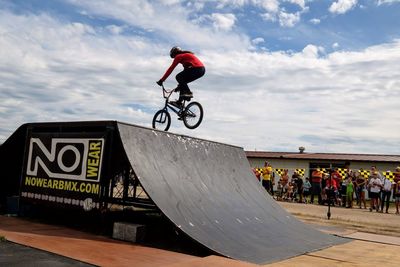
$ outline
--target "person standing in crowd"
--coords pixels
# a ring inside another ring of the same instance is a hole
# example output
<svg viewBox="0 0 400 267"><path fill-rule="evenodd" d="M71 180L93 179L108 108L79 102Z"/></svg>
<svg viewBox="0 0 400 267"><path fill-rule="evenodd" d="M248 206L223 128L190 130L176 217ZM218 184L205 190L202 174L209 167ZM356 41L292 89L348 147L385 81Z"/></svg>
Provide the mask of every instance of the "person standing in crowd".
<svg viewBox="0 0 400 267"><path fill-rule="evenodd" d="M296 171L294 171L291 178L291 182L293 185L294 193L293 191L293 195L296 199L298 195L298 193L297 182L299 178L299 176Z"/></svg>
<svg viewBox="0 0 400 267"><path fill-rule="evenodd" d="M394 181L393 179L394 185L398 183L399 181L400 183L400 165L398 168L397 166L394 172L393 171L394 177ZM395 187L393 187L393 196L395 196Z"/></svg>
<svg viewBox="0 0 400 267"><path fill-rule="evenodd" d="M346 162L344 168L344 175L342 176L342 180L341 182L339 191L340 191L342 206L345 207L347 202L346 198L347 188L347 183L348 179L347 178L352 176L352 171L350 168L350 162Z"/></svg>
<svg viewBox="0 0 400 267"><path fill-rule="evenodd" d="M293 201L294 199L294 183L290 181L290 182L287 183L286 187L287 187L286 191L286 195L285 199L289 201Z"/></svg>
<svg viewBox="0 0 400 267"><path fill-rule="evenodd" d="M370 196L371 200L370 205L370 211L372 212L373 209L376 209L377 213L379 210L379 197L382 185L382 182L377 173L371 173L370 176L370 180L368 185L370 189Z"/></svg>
<svg viewBox="0 0 400 267"><path fill-rule="evenodd" d="M352 180L352 176L349 176L347 179L346 196L347 204L346 208L353 208L353 201L354 189L354 185Z"/></svg>
<svg viewBox="0 0 400 267"><path fill-rule="evenodd" d="M323 173L320 169L319 167L312 172L311 179L311 186L312 184L311 193L311 203L314 204L314 196L317 195L318 197L318 204L322 204L321 191L321 183L323 175Z"/></svg>
<svg viewBox="0 0 400 267"><path fill-rule="evenodd" d="M380 210L383 214L383 209L386 202L386 207L385 212L388 213L392 189L392 183L388 178L384 177L383 180L382 184L381 197L381 210ZM388 172L390 172L389 170Z"/></svg>
<svg viewBox="0 0 400 267"><path fill-rule="evenodd" d="M331 179L335 180L337 186L339 187L341 183L342 179L342 177L338 170L338 168L334 168L331 174Z"/></svg>
<svg viewBox="0 0 400 267"><path fill-rule="evenodd" d="M339 173L338 168L334 168L332 172L331 173L331 179L334 180L335 180L336 189L334 193L335 193L335 197L334 195L335 200L335 204L338 206L340 206L341 202L340 194L340 190L342 181L342 175Z"/></svg>
<svg viewBox="0 0 400 267"><path fill-rule="evenodd" d="M292 185L293 189L293 195L292 193L293 198L292 201L298 200L297 199L298 194L297 187L297 183L298 175L297 177L296 173L295 171L292 175L290 183Z"/></svg>
<svg viewBox="0 0 400 267"><path fill-rule="evenodd" d="M362 208L362 204L364 205L364 209L366 209L366 198L365 200L366 185L367 181L366 180L363 176L358 173L358 175L356 176L356 180L355 184L356 186L356 191L359 197L359 206L360 210Z"/></svg>
<svg viewBox="0 0 400 267"><path fill-rule="evenodd" d="M272 195L271 190L271 179L273 171L271 164L268 162L266 160L263 168L262 171L262 185L268 193Z"/></svg>
<svg viewBox="0 0 400 267"><path fill-rule="evenodd" d="M353 198L355 194L356 197L356 202L358 206L360 202L360 198L356 189L356 181L359 174L357 171L353 171L351 172L352 176L351 174L351 178L353 185L353 189L354 193L353 196Z"/></svg>
<svg viewBox="0 0 400 267"><path fill-rule="evenodd" d="M260 181L260 178L261 174L258 170L258 168L253 168L252 170L258 181Z"/></svg>
<svg viewBox="0 0 400 267"><path fill-rule="evenodd" d="M281 195L283 198L287 198L287 192L289 180L288 169L284 169L282 174L280 178L281 187L282 187Z"/></svg>
<svg viewBox="0 0 400 267"><path fill-rule="evenodd" d="M343 179L341 183L340 189L341 201L342 206L345 207L347 202L347 197L346 199L347 193L347 186L349 179L347 178L351 177L351 171L350 169L346 169L345 177L343 177Z"/></svg>
<svg viewBox="0 0 400 267"><path fill-rule="evenodd" d="M335 204L337 203L336 200L337 184L336 179L334 179L328 175L327 174L327 178L325 188L326 197L327 201L331 201L329 202L334 205Z"/></svg>
<svg viewBox="0 0 400 267"><path fill-rule="evenodd" d="M383 178L381 174L378 170L376 166L372 165L374 166L371 166L371 174L376 174L381 181L382 181L382 177Z"/></svg>
<svg viewBox="0 0 400 267"><path fill-rule="evenodd" d="M326 191L327 185L327 181L329 178L329 174L323 172L323 174L321 182L321 192L322 204L323 204L327 203L328 199L327 193Z"/></svg>
<svg viewBox="0 0 400 267"><path fill-rule="evenodd" d="M400 213L399 214L400 200L400 178L394 185L394 194L396 210L396 214L399 215Z"/></svg>
<svg viewBox="0 0 400 267"><path fill-rule="evenodd" d="M310 182L308 177L306 177L303 185L303 191L304 199L304 203L308 203L309 202L308 199L309 194L310 196L312 186Z"/></svg>
<svg viewBox="0 0 400 267"><path fill-rule="evenodd" d="M367 178L365 175L364 178L366 182L365 187L366 185L366 198L371 199L370 194L370 190L369 183L371 178L372 177L368 174ZM364 169L362 167L361 169L360 167L359 172L362 177L362 173L364 173Z"/></svg>
<svg viewBox="0 0 400 267"><path fill-rule="evenodd" d="M300 174L296 171L295 171L292 177L292 183L293 181L296 185L296 194L298 199L297 199L299 203L303 203L303 180Z"/></svg>
<svg viewBox="0 0 400 267"><path fill-rule="evenodd" d="M383 180L383 177L374 164L372 167L371 165L371 174L376 174L377 176L381 181L382 184ZM382 201L381 197L381 193L379 193L378 196L378 207L374 207L377 209L379 209L381 201Z"/></svg>
<svg viewBox="0 0 400 267"><path fill-rule="evenodd" d="M275 173L272 168L272 173L270 179L270 187L271 195L274 196L274 192L275 178Z"/></svg>
<svg viewBox="0 0 400 267"><path fill-rule="evenodd" d="M283 198L282 194L283 190L282 189L281 179L279 179L277 183L276 198L276 200L282 200L282 196Z"/></svg>

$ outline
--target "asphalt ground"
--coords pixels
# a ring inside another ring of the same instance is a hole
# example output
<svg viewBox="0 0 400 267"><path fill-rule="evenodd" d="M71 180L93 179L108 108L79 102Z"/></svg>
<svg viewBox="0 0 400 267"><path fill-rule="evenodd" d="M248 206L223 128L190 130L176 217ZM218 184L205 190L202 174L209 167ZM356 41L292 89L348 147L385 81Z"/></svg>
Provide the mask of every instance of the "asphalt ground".
<svg viewBox="0 0 400 267"><path fill-rule="evenodd" d="M89 264L65 257L51 253L41 250L18 244L4 240L0 241L0 266L6 266L10 267L17 266L26 266L63 267L72 266L85 267L94 266Z"/></svg>

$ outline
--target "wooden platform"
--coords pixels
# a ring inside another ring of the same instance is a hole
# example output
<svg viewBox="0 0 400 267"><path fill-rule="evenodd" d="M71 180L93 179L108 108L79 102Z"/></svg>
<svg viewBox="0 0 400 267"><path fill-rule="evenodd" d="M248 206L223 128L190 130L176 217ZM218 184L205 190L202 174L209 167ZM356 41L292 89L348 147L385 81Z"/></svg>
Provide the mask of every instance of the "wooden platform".
<svg viewBox="0 0 400 267"><path fill-rule="evenodd" d="M203 258L154 248L146 247L130 243L115 240L101 236L97 236L74 230L62 227L30 222L30 221L19 218L0 216L0 236L5 236L7 240L20 244L36 248L98 266L129 266L146 267L169 266L173 267L184 266L219 266L242 267L257 266L251 264L216 256L212 256Z"/></svg>

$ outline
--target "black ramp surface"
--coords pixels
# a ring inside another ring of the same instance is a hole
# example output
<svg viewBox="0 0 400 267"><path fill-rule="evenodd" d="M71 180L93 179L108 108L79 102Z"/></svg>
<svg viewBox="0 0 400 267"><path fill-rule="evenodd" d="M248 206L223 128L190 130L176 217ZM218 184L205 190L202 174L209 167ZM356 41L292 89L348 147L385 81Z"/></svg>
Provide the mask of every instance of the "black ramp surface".
<svg viewBox="0 0 400 267"><path fill-rule="evenodd" d="M300 222L280 207L265 191L259 184L253 174L243 149L238 147L153 130L119 123L118 127L124 148L134 170L145 190L164 214L185 233L194 239L217 253L232 258L259 264L263 264L291 257L347 241L340 238L322 233Z"/></svg>

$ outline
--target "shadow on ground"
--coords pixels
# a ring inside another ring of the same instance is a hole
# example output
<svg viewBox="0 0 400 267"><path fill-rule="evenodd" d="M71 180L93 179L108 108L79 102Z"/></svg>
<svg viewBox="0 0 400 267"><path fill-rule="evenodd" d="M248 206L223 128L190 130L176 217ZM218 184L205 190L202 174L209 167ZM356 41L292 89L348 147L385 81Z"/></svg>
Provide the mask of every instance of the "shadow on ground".
<svg viewBox="0 0 400 267"><path fill-rule="evenodd" d="M108 237L112 237L113 222L123 222L146 225L146 233L144 239L137 244L145 246L187 254L195 256L204 257L216 254L207 248L195 241L185 234L164 216L160 213L152 211L140 210L124 210L107 212L107 213L60 210L52 208L35 207L25 211L23 215L24 219L31 221L50 225L53 227L61 226L87 233Z"/></svg>

